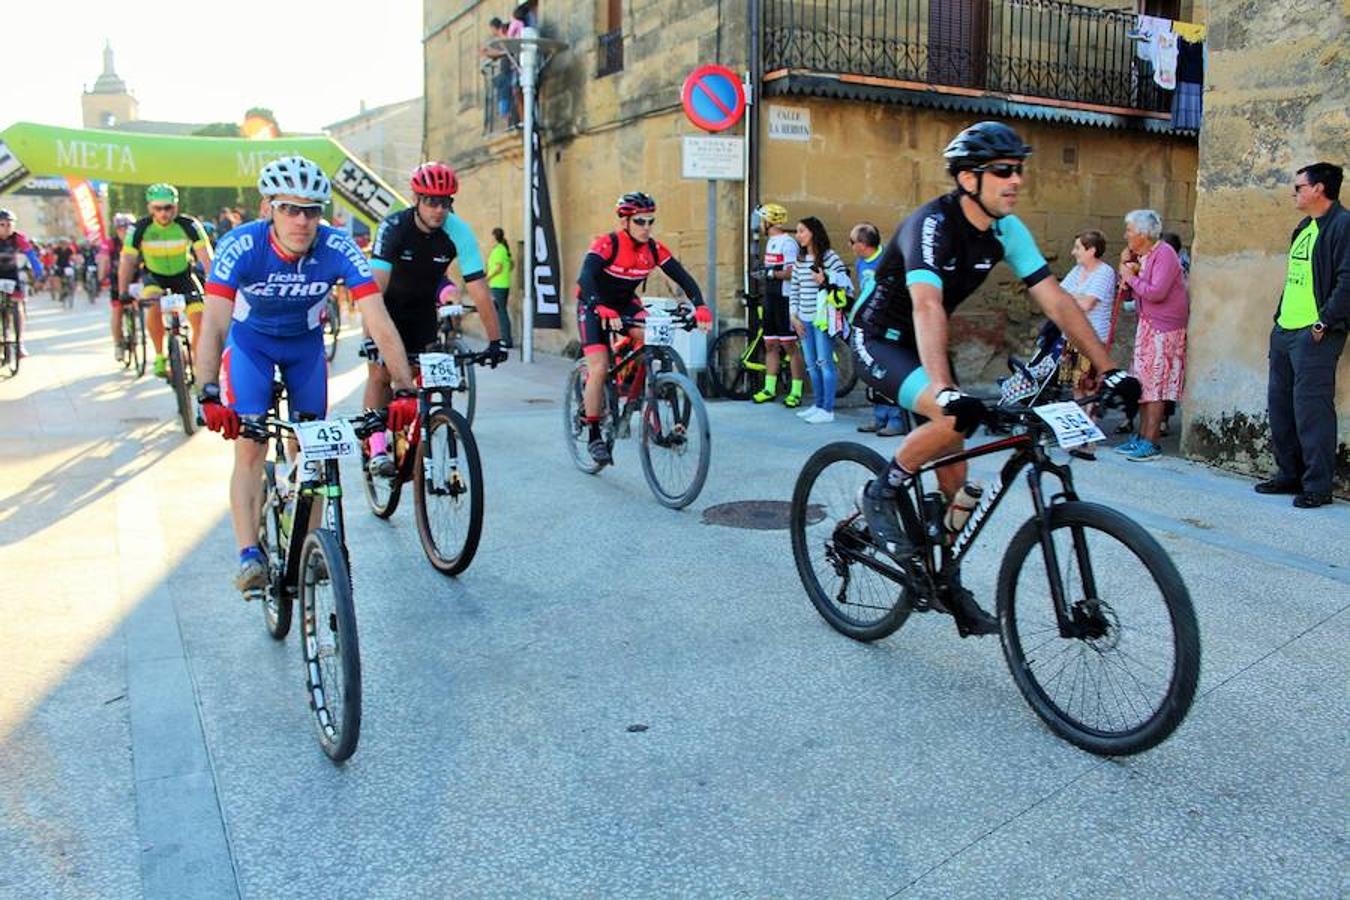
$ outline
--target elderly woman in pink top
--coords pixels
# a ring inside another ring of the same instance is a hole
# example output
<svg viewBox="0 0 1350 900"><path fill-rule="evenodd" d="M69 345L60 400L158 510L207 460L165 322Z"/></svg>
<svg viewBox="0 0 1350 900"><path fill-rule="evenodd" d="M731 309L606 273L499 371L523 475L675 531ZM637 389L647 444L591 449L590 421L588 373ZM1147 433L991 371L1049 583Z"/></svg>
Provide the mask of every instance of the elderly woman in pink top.
<svg viewBox="0 0 1350 900"><path fill-rule="evenodd" d="M1142 386L1139 433L1117 449L1132 461L1151 461L1160 455L1158 441L1165 401L1179 401L1183 386L1189 301L1185 277L1177 252L1168 244L1160 240L1162 229L1161 217L1154 210L1135 210L1125 217L1125 248L1119 270L1120 278L1136 298L1138 318L1133 369Z"/></svg>

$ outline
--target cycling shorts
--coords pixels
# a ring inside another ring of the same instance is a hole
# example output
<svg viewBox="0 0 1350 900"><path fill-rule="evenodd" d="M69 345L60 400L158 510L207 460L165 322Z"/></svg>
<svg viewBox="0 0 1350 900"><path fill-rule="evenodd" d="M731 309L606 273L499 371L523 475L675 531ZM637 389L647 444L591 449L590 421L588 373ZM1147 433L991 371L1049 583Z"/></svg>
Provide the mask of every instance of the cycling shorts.
<svg viewBox="0 0 1350 900"><path fill-rule="evenodd" d="M222 401L239 415L263 415L269 411L275 372L279 369L286 389L292 416L309 414L321 419L325 416L327 405L327 363L322 330L315 330L285 337L263 334L237 321L231 325L219 372Z"/></svg>
<svg viewBox="0 0 1350 900"><path fill-rule="evenodd" d="M797 340L796 331L792 328L788 298L783 292L768 290L764 295L762 305L762 328L765 339L787 342Z"/></svg>
<svg viewBox="0 0 1350 900"><path fill-rule="evenodd" d="M596 311L596 306L603 305L618 312L622 316L631 318L637 317L645 312L641 302L633 296L626 304L607 303L594 305L578 302L577 311L577 320L579 339L582 346L583 354L609 349L608 332L603 328L600 317Z"/></svg>
<svg viewBox="0 0 1350 900"><path fill-rule="evenodd" d="M859 373L864 382L891 401L913 413L920 394L930 385L930 378L922 367L917 351L905 345L868 335L861 329L854 329L852 341L853 351L860 365Z"/></svg>
<svg viewBox="0 0 1350 900"><path fill-rule="evenodd" d="M190 270L176 275L157 275L146 270L141 273L141 299L153 300L158 304L158 294L163 293L175 293L183 295L187 300L186 311L191 314L201 313L204 307L201 283ZM114 296L112 303L118 302Z"/></svg>

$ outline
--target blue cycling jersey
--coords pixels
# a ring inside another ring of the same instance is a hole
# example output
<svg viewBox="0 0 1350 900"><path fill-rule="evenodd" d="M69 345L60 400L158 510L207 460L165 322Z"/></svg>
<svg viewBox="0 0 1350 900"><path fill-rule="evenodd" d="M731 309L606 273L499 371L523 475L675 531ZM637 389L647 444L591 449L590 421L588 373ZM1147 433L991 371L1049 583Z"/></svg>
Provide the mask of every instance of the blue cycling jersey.
<svg viewBox="0 0 1350 900"><path fill-rule="evenodd" d="M320 224L314 244L302 257L287 253L274 239L268 221L258 220L232 229L217 246L205 293L234 301L233 320L263 334L281 337L300 335L319 329L327 295L338 278L344 281L354 300L379 292L367 260L347 232Z"/></svg>

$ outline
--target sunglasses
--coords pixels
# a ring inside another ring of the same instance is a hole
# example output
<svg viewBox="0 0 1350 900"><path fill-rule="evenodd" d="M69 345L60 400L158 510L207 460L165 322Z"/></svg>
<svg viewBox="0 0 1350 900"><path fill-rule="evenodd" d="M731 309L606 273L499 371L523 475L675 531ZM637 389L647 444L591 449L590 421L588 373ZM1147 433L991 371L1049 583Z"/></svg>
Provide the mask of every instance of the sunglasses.
<svg viewBox="0 0 1350 900"><path fill-rule="evenodd" d="M294 218L302 215L307 219L313 220L319 218L322 213L322 204L297 204L284 201L271 200L270 204L273 209L288 218Z"/></svg>
<svg viewBox="0 0 1350 900"><path fill-rule="evenodd" d="M171 212L176 208L176 204L152 204L149 209L153 212Z"/></svg>
<svg viewBox="0 0 1350 900"><path fill-rule="evenodd" d="M421 196L418 201L430 207L440 209L451 209L453 204L453 198L449 197L433 196Z"/></svg>
<svg viewBox="0 0 1350 900"><path fill-rule="evenodd" d="M1016 175L1021 175L1024 170L1023 164L996 163L978 167L973 171L987 173L991 174L1000 179L1006 179Z"/></svg>
<svg viewBox="0 0 1350 900"><path fill-rule="evenodd" d="M655 217L634 217L632 220L634 224L640 227L651 227L656 221Z"/></svg>
<svg viewBox="0 0 1350 900"><path fill-rule="evenodd" d="M1293 195L1297 197L1302 189L1312 187L1311 183L1295 183L1293 186Z"/></svg>

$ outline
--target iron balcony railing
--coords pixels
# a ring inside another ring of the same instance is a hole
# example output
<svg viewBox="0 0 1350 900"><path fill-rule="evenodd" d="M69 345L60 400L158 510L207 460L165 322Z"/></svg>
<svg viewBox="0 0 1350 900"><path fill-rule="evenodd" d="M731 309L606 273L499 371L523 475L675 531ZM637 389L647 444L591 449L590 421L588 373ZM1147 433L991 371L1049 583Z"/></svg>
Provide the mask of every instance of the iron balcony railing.
<svg viewBox="0 0 1350 900"><path fill-rule="evenodd" d="M765 72L787 69L864 76L1149 111L1168 111L1173 95L1154 84L1150 64L1139 58L1129 34L1136 23L1133 13L1102 10L1057 0L764 0Z"/></svg>
<svg viewBox="0 0 1350 900"><path fill-rule="evenodd" d="M518 125L518 110L516 105L514 72L508 59L504 58L485 60L481 68L484 81L483 134L490 134L508 131Z"/></svg>

